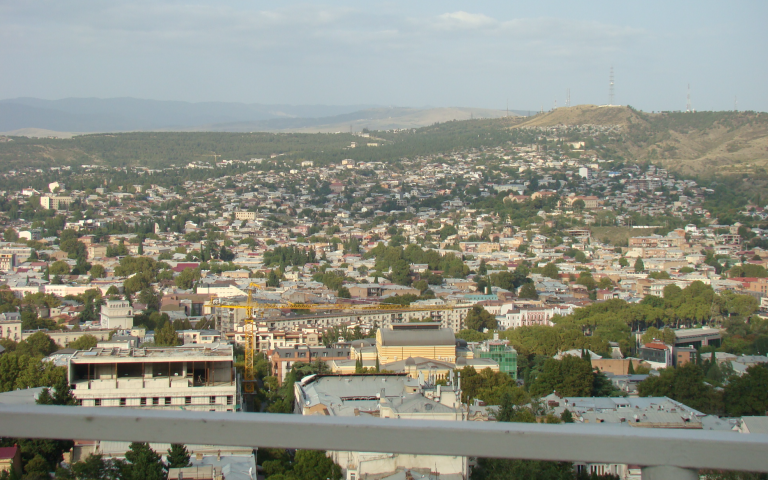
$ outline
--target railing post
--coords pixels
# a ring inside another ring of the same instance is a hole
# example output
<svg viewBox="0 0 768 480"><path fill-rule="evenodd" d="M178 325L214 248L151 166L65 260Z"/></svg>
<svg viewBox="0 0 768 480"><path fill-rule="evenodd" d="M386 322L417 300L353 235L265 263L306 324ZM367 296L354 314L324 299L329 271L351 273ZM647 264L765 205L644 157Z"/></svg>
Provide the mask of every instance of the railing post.
<svg viewBox="0 0 768 480"><path fill-rule="evenodd" d="M641 476L642 480L699 480L698 470L669 466L650 466L648 467L643 467Z"/></svg>

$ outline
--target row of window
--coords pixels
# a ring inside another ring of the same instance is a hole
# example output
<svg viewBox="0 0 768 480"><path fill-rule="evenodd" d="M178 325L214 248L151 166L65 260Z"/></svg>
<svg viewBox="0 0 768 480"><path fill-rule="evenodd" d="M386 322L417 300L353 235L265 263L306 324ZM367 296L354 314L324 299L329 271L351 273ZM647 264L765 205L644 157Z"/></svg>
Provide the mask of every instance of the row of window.
<svg viewBox="0 0 768 480"><path fill-rule="evenodd" d="M155 406L164 405L172 405L172 401L173 397L141 397L139 400L139 405L144 406L151 405ZM205 397L198 397L186 396L184 399L184 405L198 405L205 404ZM214 405L217 401L217 396L208 396L208 404ZM128 406L128 398L119 398L119 406ZM226 405L232 405L234 400L233 396L226 396ZM98 399L98 398L94 400L95 406L102 406L102 399ZM193 399L194 397L197 401L193 403ZM83 400L78 400L81 405Z"/></svg>

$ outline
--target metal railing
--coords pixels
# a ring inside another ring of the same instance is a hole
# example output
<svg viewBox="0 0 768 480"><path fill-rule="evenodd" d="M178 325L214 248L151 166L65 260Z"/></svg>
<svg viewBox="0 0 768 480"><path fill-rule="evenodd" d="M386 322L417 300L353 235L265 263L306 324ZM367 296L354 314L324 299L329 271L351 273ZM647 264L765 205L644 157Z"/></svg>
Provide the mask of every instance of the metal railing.
<svg viewBox="0 0 768 480"><path fill-rule="evenodd" d="M643 465L643 478L694 479L698 469L742 470L768 473L768 434L744 434L714 431L636 428L624 426L572 424L537 424L486 422L416 421L359 417L300 416L287 414L156 411L138 409L73 407L28 405L0 405L0 437L132 441L348 451L361 451L582 462Z"/></svg>

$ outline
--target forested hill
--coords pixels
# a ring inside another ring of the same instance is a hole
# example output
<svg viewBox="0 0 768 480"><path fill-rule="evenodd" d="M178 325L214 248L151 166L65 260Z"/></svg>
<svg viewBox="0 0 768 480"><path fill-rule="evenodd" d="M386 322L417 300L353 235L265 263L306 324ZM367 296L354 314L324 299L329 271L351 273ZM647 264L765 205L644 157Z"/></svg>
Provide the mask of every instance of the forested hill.
<svg viewBox="0 0 768 480"><path fill-rule="evenodd" d="M12 137L0 137L0 169L5 170L26 166L49 166L53 164L100 164L116 166L136 165L159 167L220 159L268 158L275 154L286 160L305 159L327 164L349 158L359 161L379 161L458 151L481 147L509 146L534 143L546 144L547 148L556 147L551 137L541 137L544 130L573 128L566 134L554 135L561 141L588 140L587 151L582 155L633 162L653 162L692 176L743 176L748 188L764 189L768 183L768 114L751 112L693 112L645 113L626 107L580 106L560 109L531 117L515 117L441 122L426 127L394 131L372 131L370 137L348 134L173 132L146 132L82 135L67 139ZM586 125L602 127L620 126L620 135L601 135L577 130ZM349 148L354 141L358 148Z"/></svg>
<svg viewBox="0 0 768 480"><path fill-rule="evenodd" d="M441 123L419 129L395 132L372 132L368 138L346 133L334 134L314 134L292 133L144 132L82 135L66 139L14 137L0 137L0 164L5 171L19 167L86 164L98 164L116 166L138 165L156 168L174 165L185 165L190 162L211 162L215 153L221 159L270 158L273 154L284 160L311 159L321 164L335 162L348 158L360 161L380 161L489 146L506 145L521 138L530 142L531 133L511 131L508 127L520 117L509 117L509 119L456 121ZM354 141L358 148L349 148Z"/></svg>

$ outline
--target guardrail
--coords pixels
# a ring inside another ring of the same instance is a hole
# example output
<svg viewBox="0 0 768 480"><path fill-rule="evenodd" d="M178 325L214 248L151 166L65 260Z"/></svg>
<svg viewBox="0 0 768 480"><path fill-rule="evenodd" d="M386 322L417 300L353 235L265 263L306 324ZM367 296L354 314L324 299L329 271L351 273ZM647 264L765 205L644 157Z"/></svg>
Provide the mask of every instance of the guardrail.
<svg viewBox="0 0 768 480"><path fill-rule="evenodd" d="M446 455L641 465L644 479L698 479L697 470L701 468L768 472L768 435L695 430L651 429L604 425L503 423L495 422L413 421L359 417L302 416L287 414L161 411L134 409L26 405L22 406L0 405L0 437L131 441L202 444L237 446Z"/></svg>

